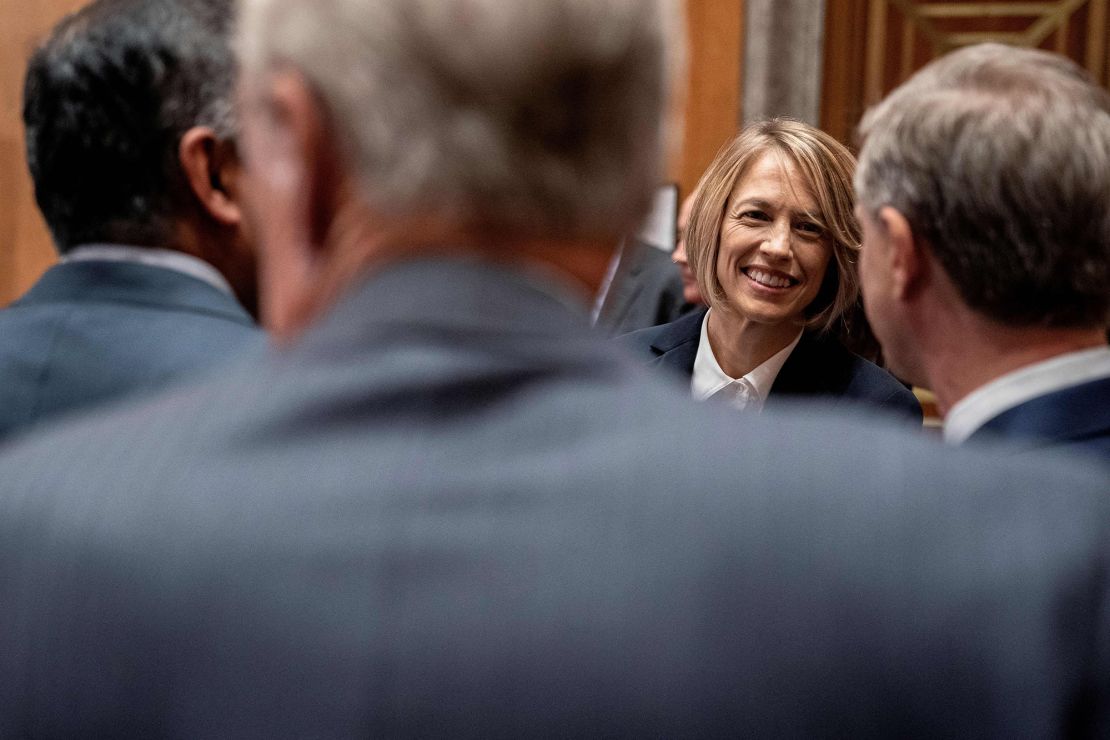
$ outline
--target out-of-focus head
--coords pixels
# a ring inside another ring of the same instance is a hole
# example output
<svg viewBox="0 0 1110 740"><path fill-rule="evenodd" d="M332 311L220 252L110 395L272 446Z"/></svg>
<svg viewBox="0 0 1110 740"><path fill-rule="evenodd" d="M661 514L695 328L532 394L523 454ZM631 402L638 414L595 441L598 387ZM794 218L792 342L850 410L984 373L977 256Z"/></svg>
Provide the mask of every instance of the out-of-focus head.
<svg viewBox="0 0 1110 740"><path fill-rule="evenodd" d="M173 239L173 222L185 212L191 195L177 155L182 136L191 128L205 125L225 140L233 139L236 127L232 103L235 68L229 37L231 10L218 0L98 0L60 23L30 61L25 82L23 115L26 129L27 156L38 204L61 252L81 243L109 241L163 247Z"/></svg>
<svg viewBox="0 0 1110 740"><path fill-rule="evenodd" d="M449 232L499 237L510 251L513 238L617 240L640 223L661 175L669 99L681 52L678 6L670 0L547 0L538 4L496 0L242 0L240 52L244 70L243 100L249 167L277 212L288 202L294 221L262 224L267 262L294 251L293 241L316 243L336 222L336 202L313 194L312 169L320 151L298 147L281 87L304 85L332 151L324 153L345 188L344 199L357 200L362 222L377 226L436 223ZM310 278L311 266L298 269L263 268L276 281Z"/></svg>
<svg viewBox="0 0 1110 740"><path fill-rule="evenodd" d="M853 212L852 178L855 162L850 152L829 135L807 124L787 119L775 119L750 125L721 150L699 182L686 234L686 252L702 293L710 305L727 310L744 310L749 264L769 261L755 254L760 250L770 250L782 273L791 275L781 295L756 302L777 304L768 315L774 317L779 308L793 315L800 311L809 326L822 330L836 329L857 303L858 289L856 258L860 246L859 228ZM758 171L762 186L765 175L785 185L785 189L773 188L780 196L760 209L741 201L750 176ZM739 240L742 231L751 249L741 254ZM775 222L785 223L789 230L780 232ZM779 206L791 205L792 216ZM797 212L803 204L807 213Z"/></svg>
<svg viewBox="0 0 1110 740"><path fill-rule="evenodd" d="M1106 326L1110 309L1110 95L1073 62L1053 53L986 43L960 50L931 63L865 115L860 127L863 144L855 182L866 232L863 260L864 303L888 358L910 351L911 340L903 336L898 301L882 255L887 248L891 218L903 220L914 239L936 260L968 309L1003 325L1070 328Z"/></svg>
<svg viewBox="0 0 1110 740"><path fill-rule="evenodd" d="M685 302L691 304L705 304L698 287L697 280L689 264L685 243L687 226L694 201L695 193L691 193L683 201L678 212L676 222L676 245L672 255L672 259L678 267L681 275L683 286L683 297Z"/></svg>

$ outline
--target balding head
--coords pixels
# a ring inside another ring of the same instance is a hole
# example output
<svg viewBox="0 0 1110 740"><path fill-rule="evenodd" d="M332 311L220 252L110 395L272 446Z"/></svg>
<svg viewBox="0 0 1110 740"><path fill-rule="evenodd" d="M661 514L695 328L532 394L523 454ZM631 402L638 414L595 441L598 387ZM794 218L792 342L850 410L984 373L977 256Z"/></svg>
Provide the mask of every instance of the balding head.
<svg viewBox="0 0 1110 740"><path fill-rule="evenodd" d="M408 257L444 242L499 243L506 257L520 256L520 244L545 241L544 252L559 262L559 242L600 245L616 241L639 223L661 178L671 87L677 76L682 37L673 0L547 0L539 4L486 0L242 0L239 48L243 71L244 134L257 197L271 324L280 331L302 323L325 306L303 309L301 318L282 318L297 291L319 279L330 284L313 302L328 304L346 276L373 262ZM347 256L331 254L340 240ZM297 245L317 245L296 255ZM351 257L358 243L362 258Z"/></svg>
<svg viewBox="0 0 1110 740"><path fill-rule="evenodd" d="M371 3L349 0L245 0L242 5L241 56L250 74L288 64L303 75L315 91L358 178L363 197L379 212L408 215L429 209L482 226L547 235L613 233L632 228L643 213L660 175L663 112L670 78L664 40L671 4L652 0L563 0L529 3L494 0L381 0Z"/></svg>

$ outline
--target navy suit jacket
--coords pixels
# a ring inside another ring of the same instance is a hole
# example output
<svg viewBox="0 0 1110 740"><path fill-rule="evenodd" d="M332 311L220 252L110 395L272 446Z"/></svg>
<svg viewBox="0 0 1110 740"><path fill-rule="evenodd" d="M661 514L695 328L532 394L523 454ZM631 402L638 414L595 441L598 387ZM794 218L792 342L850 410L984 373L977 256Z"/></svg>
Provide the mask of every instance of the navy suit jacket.
<svg viewBox="0 0 1110 740"><path fill-rule="evenodd" d="M233 297L200 280L170 269L131 263L107 261L80 261L55 265L20 299L0 313L0 437L64 413L88 408L131 394L159 388L176 379L192 376L262 342L262 334L248 314Z"/></svg>
<svg viewBox="0 0 1110 740"><path fill-rule="evenodd" d="M976 448L947 448L916 433L844 412L746 416L692 400L592 330L585 310L573 310L526 275L476 262L428 261L393 266L369 276L298 342L231 366L211 381L45 430L0 449L0 737L574 737L663 736L1014 737L1101 730L1110 698L1105 571L1110 513L1103 472L1042 455L1000 462Z"/></svg>
<svg viewBox="0 0 1110 740"><path fill-rule="evenodd" d="M1096 455L1110 464L1110 378L1087 382L1043 395L1011 408L989 420L969 437L970 443L992 438L1004 438L1016 446L1061 448Z"/></svg>
<svg viewBox="0 0 1110 740"><path fill-rule="evenodd" d="M830 403L860 403L898 414L921 423L922 411L915 395L886 371L849 351L833 339L806 332L791 353L773 384L765 406L773 409L782 401L821 398ZM688 379L692 374L700 338L701 324L708 310L703 308L666 325L639 330L619 339L640 355L650 359L650 366L664 368Z"/></svg>

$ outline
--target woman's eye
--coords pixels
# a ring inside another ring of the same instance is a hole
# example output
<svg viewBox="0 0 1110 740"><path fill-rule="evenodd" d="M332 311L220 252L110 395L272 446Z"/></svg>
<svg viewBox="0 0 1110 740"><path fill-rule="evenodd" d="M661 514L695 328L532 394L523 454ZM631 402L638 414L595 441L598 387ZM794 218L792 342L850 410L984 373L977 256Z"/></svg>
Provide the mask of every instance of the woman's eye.
<svg viewBox="0 0 1110 740"><path fill-rule="evenodd" d="M741 219L761 221L770 221L769 217L764 212L756 210L748 210L750 211L745 211L740 214Z"/></svg>
<svg viewBox="0 0 1110 740"><path fill-rule="evenodd" d="M824 232L821 226L815 223L809 222L796 223L795 229L806 235L813 236L819 236Z"/></svg>

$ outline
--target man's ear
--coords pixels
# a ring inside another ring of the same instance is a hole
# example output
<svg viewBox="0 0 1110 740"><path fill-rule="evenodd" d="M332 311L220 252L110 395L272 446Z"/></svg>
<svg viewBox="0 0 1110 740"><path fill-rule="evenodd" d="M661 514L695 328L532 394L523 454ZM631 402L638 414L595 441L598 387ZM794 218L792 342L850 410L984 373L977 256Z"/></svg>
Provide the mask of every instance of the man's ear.
<svg viewBox="0 0 1110 740"><path fill-rule="evenodd" d="M323 105L305 79L295 70L280 68L242 77L238 91L244 161L244 195L249 223L259 245L263 323L278 336L296 336L327 304L329 287L328 272L341 262L333 251L335 225L344 199L343 188L346 177Z"/></svg>
<svg viewBox="0 0 1110 740"><path fill-rule="evenodd" d="M223 226L236 227L240 225L242 217L239 199L239 179L240 165L237 151L234 143L219 139L214 130L207 127L194 127L185 132L181 140L178 155L181 166L192 192L208 215Z"/></svg>
<svg viewBox="0 0 1110 740"><path fill-rule="evenodd" d="M336 143L331 135L320 101L302 76L294 72L274 72L270 79L270 106L284 128L288 144L296 150L303 170L300 174L300 194L306 208L308 234L305 235L311 247L320 247L326 244L332 216L336 212L343 178Z"/></svg>
<svg viewBox="0 0 1110 740"><path fill-rule="evenodd" d="M903 214L891 206L884 206L879 210L878 219L887 241L884 259L888 260L887 273L890 277L891 289L895 297L902 299L910 298L920 287L928 269L922 243Z"/></svg>

